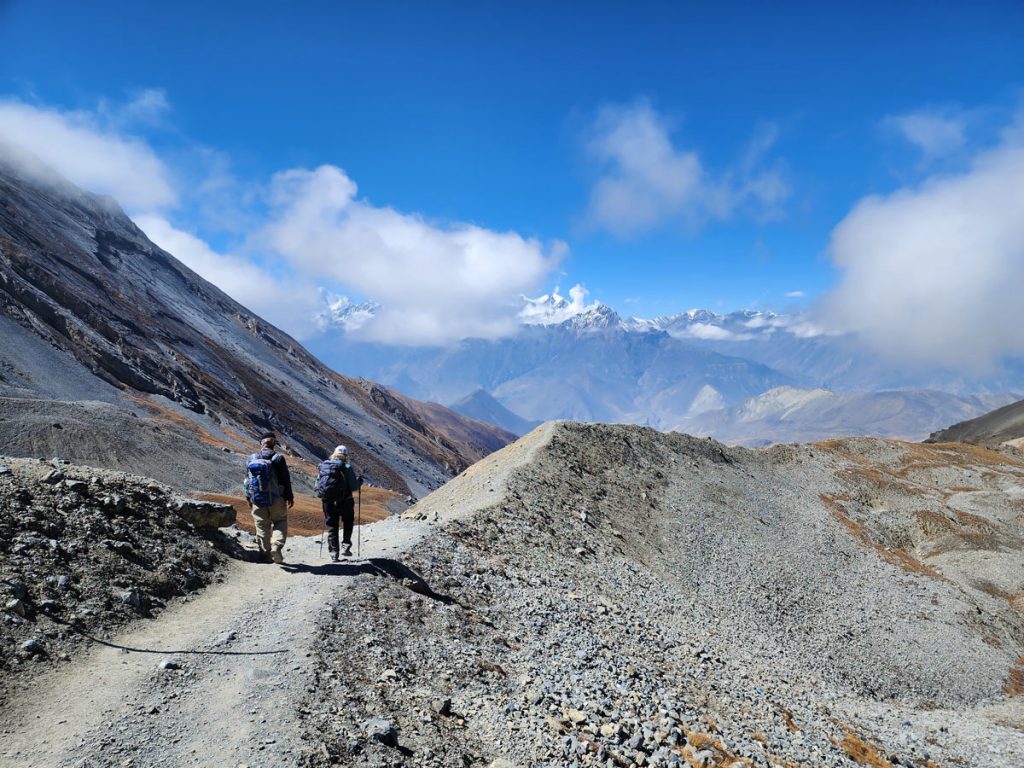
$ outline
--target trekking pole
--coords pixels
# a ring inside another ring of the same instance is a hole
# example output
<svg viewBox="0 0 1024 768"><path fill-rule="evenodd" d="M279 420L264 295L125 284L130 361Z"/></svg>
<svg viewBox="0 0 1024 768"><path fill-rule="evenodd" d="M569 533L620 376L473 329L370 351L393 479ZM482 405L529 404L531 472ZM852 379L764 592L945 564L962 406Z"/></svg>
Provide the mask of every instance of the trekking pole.
<svg viewBox="0 0 1024 768"><path fill-rule="evenodd" d="M326 523L322 532L320 542L320 559L322 559L322 555L324 540L324 536L326 532Z"/></svg>
<svg viewBox="0 0 1024 768"><path fill-rule="evenodd" d="M361 485L358 491L358 516L357 539L357 558L360 557L361 547Z"/></svg>

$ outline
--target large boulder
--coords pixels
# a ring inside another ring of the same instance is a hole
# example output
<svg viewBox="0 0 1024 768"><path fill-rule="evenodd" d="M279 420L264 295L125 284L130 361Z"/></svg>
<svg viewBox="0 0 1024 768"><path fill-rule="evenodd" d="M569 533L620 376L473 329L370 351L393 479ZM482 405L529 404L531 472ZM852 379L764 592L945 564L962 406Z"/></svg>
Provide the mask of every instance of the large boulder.
<svg viewBox="0 0 1024 768"><path fill-rule="evenodd" d="M236 513L234 508L230 505L213 502L182 498L174 498L169 505L171 511L191 523L198 528L207 529L221 528L232 525L236 520Z"/></svg>

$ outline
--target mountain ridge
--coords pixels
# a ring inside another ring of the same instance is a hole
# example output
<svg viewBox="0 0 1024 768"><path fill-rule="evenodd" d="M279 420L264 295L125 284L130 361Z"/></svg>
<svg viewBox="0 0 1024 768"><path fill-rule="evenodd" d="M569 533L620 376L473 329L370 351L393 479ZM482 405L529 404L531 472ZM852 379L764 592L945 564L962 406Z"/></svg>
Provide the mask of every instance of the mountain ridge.
<svg viewBox="0 0 1024 768"><path fill-rule="evenodd" d="M0 314L8 331L0 351L0 395L53 398L61 388L55 370L81 380L94 396L129 411L137 410L132 393L195 422L233 433L232 450L243 453L258 433L269 428L281 432L285 448L312 462L342 441L350 446L369 479L400 492L417 495L436 486L471 463L461 446L421 419L411 426L380 406L358 381L332 371L291 337L260 318L149 241L112 200L33 177L0 158Z"/></svg>

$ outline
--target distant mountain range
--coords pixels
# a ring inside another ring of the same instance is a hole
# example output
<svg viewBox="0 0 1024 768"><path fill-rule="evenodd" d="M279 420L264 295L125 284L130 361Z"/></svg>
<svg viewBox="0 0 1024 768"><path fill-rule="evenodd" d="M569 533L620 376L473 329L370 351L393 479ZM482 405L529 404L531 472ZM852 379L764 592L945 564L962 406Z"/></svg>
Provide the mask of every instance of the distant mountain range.
<svg viewBox="0 0 1024 768"><path fill-rule="evenodd" d="M113 200L85 193L42 168L28 169L0 153L0 417L0 437L8 451L47 458L55 449L65 458L133 471L133 457L159 443L162 461L147 456L146 464L158 478L175 484L198 453L205 457L208 480L225 460L222 484L237 487L240 471L236 452L250 451L259 432L275 429L294 456L314 462L340 442L349 446L364 474L378 485L417 495L441 484L476 460L513 439L511 434L429 403L419 403L368 380L343 376L328 368L292 338L261 319L149 241ZM140 442L142 424L174 439ZM80 402L101 403L103 407L68 407ZM65 427L74 413L74 436Z"/></svg>
<svg viewBox="0 0 1024 768"><path fill-rule="evenodd" d="M381 381L423 399L454 404L477 398L481 389L514 417L530 422L559 418L587 421L634 423L710 435L733 442L762 443L858 434L919 438L955 421L976 416L1018 398L1024 390L1024 364L1013 360L998 374L972 378L954 370L914 368L881 358L852 334L828 335L807 317L746 310L725 314L696 310L653 319L623 318L606 305L568 300L556 293L536 299L524 299L522 326L514 337L496 340L467 339L446 348L398 347L360 342L348 331L372 320L375 305L338 307L329 331L309 345L326 362ZM512 430L508 417L480 404L468 406L476 417Z"/></svg>

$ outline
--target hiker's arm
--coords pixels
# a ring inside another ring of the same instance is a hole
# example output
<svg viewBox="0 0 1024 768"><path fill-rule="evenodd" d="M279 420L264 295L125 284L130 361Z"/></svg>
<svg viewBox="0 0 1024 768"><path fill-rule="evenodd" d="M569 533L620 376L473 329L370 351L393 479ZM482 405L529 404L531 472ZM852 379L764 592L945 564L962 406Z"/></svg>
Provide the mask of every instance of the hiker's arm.
<svg viewBox="0 0 1024 768"><path fill-rule="evenodd" d="M290 509L294 503L294 496L289 471L284 456L279 453L273 462L277 476L278 481L282 489L282 495Z"/></svg>
<svg viewBox="0 0 1024 768"><path fill-rule="evenodd" d="M357 474L352 466L348 466L346 469L346 481L352 493L356 493L361 488L362 482L362 476Z"/></svg>

